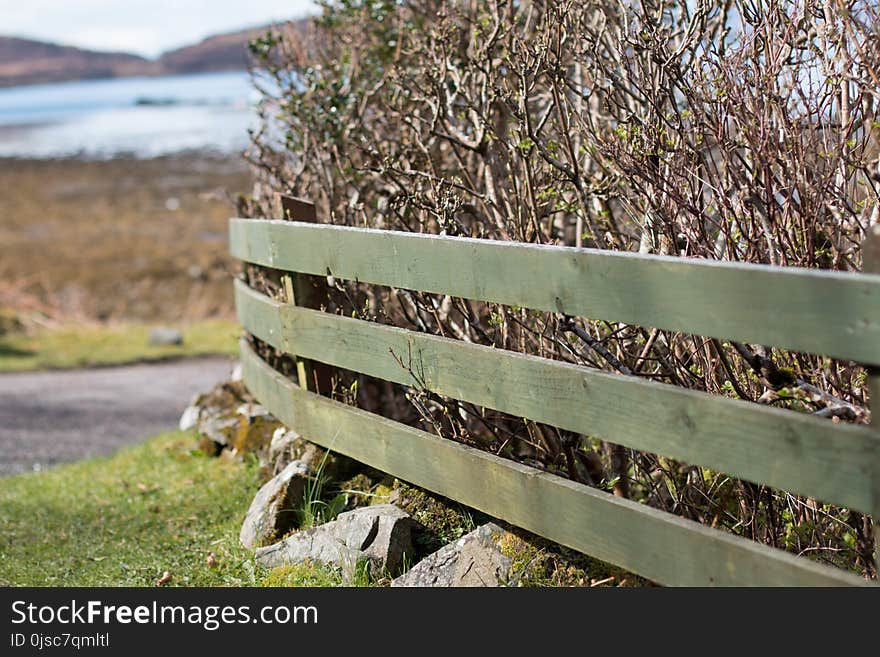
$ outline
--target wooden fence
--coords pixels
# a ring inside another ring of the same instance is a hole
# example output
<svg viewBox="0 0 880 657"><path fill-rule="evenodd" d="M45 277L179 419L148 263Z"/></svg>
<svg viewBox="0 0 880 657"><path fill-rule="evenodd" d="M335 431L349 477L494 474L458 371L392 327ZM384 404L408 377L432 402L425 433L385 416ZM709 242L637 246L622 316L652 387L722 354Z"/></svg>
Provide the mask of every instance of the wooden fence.
<svg viewBox="0 0 880 657"><path fill-rule="evenodd" d="M230 250L240 260L290 272L340 278L779 347L880 366L880 275L794 269L404 233L314 224L307 205L294 202L292 221L231 219ZM246 330L282 352L398 383L426 388L435 393L686 462L870 514L877 523L880 506L880 435L873 427L848 424L593 369L340 316L296 305L295 284L287 284L287 303L274 300L236 280L237 313ZM662 583L673 585L846 585L867 583L853 574L744 539L454 442L317 395L276 372L243 342L243 377L250 391L276 416L310 440L522 528ZM870 386L876 392L878 378L871 369Z"/></svg>

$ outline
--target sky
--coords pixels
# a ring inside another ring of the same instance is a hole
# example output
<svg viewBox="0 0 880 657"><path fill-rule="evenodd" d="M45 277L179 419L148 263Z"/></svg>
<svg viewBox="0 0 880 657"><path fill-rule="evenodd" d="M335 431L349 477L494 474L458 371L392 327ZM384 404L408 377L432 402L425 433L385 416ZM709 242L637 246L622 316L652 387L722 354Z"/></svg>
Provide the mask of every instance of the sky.
<svg viewBox="0 0 880 657"><path fill-rule="evenodd" d="M317 13L316 4L311 0L0 0L0 35L25 37L98 50L125 51L153 58L164 51L199 41L206 36Z"/></svg>

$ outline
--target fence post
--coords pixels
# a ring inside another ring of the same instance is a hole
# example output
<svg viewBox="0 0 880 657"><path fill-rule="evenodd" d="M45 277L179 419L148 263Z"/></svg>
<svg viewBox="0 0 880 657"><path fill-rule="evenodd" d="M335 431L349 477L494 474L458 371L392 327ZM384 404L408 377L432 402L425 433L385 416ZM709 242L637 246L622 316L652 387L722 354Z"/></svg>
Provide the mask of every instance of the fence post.
<svg viewBox="0 0 880 657"><path fill-rule="evenodd" d="M880 464L875 463L873 467L873 478L874 506L872 512L875 567L876 572L875 577L876 581L880 584ZM862 248L864 273L880 273L880 224L875 224L870 227ZM871 425L876 429L880 429L880 367L874 366L867 366L868 379L869 403L871 411Z"/></svg>
<svg viewBox="0 0 880 657"><path fill-rule="evenodd" d="M320 309L321 302L326 300L327 296L326 284L320 282L318 277L297 273L292 274L283 274L282 279L287 303L313 309ZM323 364L313 362L296 355L297 373L300 387L319 393L329 393L331 389L331 375L330 368ZM279 194L283 213L285 220L313 223L318 223L314 204L306 200Z"/></svg>

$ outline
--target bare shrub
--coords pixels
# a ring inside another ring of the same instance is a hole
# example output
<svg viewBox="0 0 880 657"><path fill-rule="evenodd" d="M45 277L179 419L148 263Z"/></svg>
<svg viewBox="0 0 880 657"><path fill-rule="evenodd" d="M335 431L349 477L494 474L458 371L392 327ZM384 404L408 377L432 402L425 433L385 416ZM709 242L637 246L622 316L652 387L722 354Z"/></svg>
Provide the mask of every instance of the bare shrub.
<svg viewBox="0 0 880 657"><path fill-rule="evenodd" d="M865 231L878 220L878 97L880 69L880 16L875 2L700 0L679 2L410 0L402 2L328 1L305 41L279 31L251 44L261 63L254 77L263 94L263 123L248 153L260 183L247 208L254 216L277 216L271 193L289 193L315 201L320 219L337 224L801 267L859 270ZM865 372L851 363L643 327L575 318L434 295L337 281L328 309L355 309L362 318L651 379L669 384L854 422L867 422ZM427 429L751 538L871 574L871 524L865 516L691 466L482 409L422 391L369 382L360 385L360 404L400 417L402 397Z"/></svg>

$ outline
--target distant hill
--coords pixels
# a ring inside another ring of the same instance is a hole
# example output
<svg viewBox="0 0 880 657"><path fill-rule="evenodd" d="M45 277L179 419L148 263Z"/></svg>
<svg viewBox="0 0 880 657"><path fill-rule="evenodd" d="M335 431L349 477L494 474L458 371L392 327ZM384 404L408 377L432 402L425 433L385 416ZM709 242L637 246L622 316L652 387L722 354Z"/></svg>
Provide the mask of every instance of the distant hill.
<svg viewBox="0 0 880 657"><path fill-rule="evenodd" d="M157 62L163 73L191 73L242 69L246 68L249 56L247 46L248 41L265 33L267 28L259 28L209 37L197 44L169 51L161 55Z"/></svg>
<svg viewBox="0 0 880 657"><path fill-rule="evenodd" d="M109 52L99 52L14 37L0 37L0 86L7 86L53 82L78 79L87 79L149 74L154 74L157 64L141 57L127 53Z"/></svg>
<svg viewBox="0 0 880 657"><path fill-rule="evenodd" d="M139 75L163 75L246 69L248 59L247 43L250 39L265 33L267 26L208 37L199 43L166 52L154 61L130 53L93 51L22 38L0 36L0 87L88 79L109 78ZM295 29L302 33L306 20L296 21Z"/></svg>

